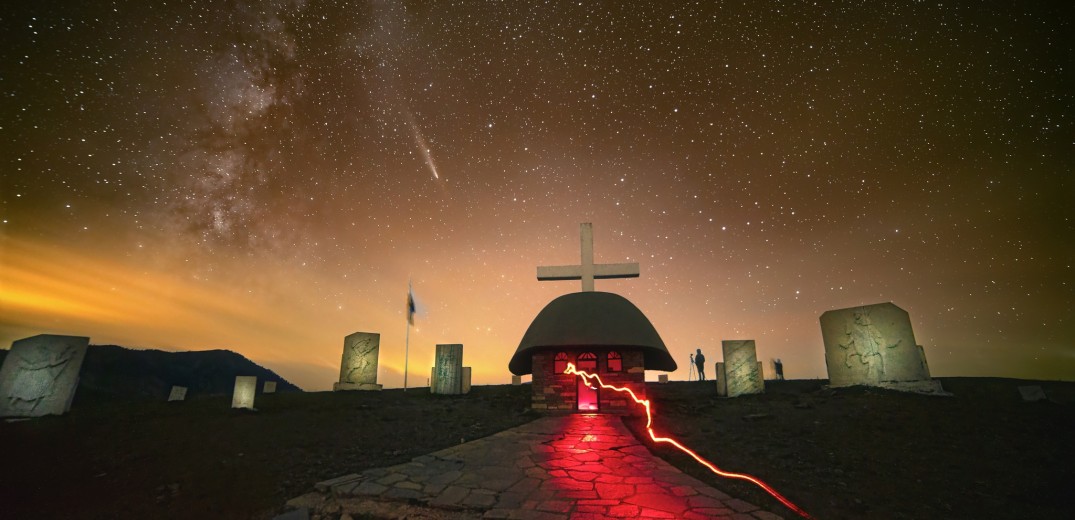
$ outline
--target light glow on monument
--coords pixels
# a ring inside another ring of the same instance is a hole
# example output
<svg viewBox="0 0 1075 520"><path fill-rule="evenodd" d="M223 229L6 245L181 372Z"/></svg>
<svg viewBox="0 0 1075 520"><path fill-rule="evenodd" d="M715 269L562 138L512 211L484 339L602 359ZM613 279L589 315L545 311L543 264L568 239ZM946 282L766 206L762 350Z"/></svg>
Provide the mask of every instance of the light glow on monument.
<svg viewBox="0 0 1075 520"><path fill-rule="evenodd" d="M643 406L646 412L647 421L646 426L647 433L654 442L671 444L694 459L715 474L721 477L748 481L758 486L789 508L804 518L814 518L805 511L785 497L763 481L750 475L725 471L675 440L668 437L658 437L652 427L652 414L650 400L639 399L635 393L628 388L608 385L601 380L599 375L577 370L573 363L569 362L564 373L578 375L589 387L591 379L595 381L600 387L627 394L637 403Z"/></svg>

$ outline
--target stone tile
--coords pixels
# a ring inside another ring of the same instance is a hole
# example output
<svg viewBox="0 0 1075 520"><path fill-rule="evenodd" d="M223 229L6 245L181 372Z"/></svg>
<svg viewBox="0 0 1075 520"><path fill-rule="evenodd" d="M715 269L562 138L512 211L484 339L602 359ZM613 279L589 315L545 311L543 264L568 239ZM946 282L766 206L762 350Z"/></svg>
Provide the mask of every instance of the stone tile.
<svg viewBox="0 0 1075 520"><path fill-rule="evenodd" d="M505 492L497 495L496 500L495 507L502 509L518 509L523 508L523 506L529 496L529 493L521 493Z"/></svg>
<svg viewBox="0 0 1075 520"><path fill-rule="evenodd" d="M447 505L451 506L458 505L470 493L469 489L457 486L449 486L438 495L429 501L430 504L438 506L442 506Z"/></svg>
<svg viewBox="0 0 1075 520"><path fill-rule="evenodd" d="M383 485L388 486L407 478L407 476L403 474L399 473L392 473L388 475L377 480L376 482Z"/></svg>
<svg viewBox="0 0 1075 520"><path fill-rule="evenodd" d="M755 517L761 520L783 520L783 517L767 511L761 510L750 513Z"/></svg>
<svg viewBox="0 0 1075 520"><path fill-rule="evenodd" d="M594 473L581 471L568 471L569 476L577 480L590 482L589 481L594 481L598 474Z"/></svg>
<svg viewBox="0 0 1075 520"><path fill-rule="evenodd" d="M314 486L317 491L324 492L343 484L349 484L354 483L363 479L362 475L354 474L350 474L339 477L319 482L314 485Z"/></svg>
<svg viewBox="0 0 1075 520"><path fill-rule="evenodd" d="M694 487L690 486L684 486L675 486L670 489L673 494L677 496L683 497L697 495L698 491Z"/></svg>
<svg viewBox="0 0 1075 520"><path fill-rule="evenodd" d="M653 509L675 514L681 514L689 509L686 499L667 494L658 494L654 493L644 494L639 493L625 498L623 502L640 506L646 509Z"/></svg>
<svg viewBox="0 0 1075 520"><path fill-rule="evenodd" d="M385 498L392 499L414 500L421 498L425 498L425 495L419 491L412 489L404 489L395 487L387 490L381 496Z"/></svg>
<svg viewBox="0 0 1075 520"><path fill-rule="evenodd" d="M608 506L584 505L576 505L574 509L574 513L587 513L606 514L608 510Z"/></svg>
<svg viewBox="0 0 1075 520"><path fill-rule="evenodd" d="M697 496L691 496L687 498L688 505L692 508L722 508L726 507L726 502L710 497L702 495Z"/></svg>
<svg viewBox="0 0 1075 520"><path fill-rule="evenodd" d="M480 490L475 490L462 500L462 505L474 508L488 508L493 506L496 502L496 497L492 494L479 493Z"/></svg>
<svg viewBox="0 0 1075 520"><path fill-rule="evenodd" d="M437 495L441 493L447 486L443 484L436 484L426 483L422 489L425 494L430 495Z"/></svg>
<svg viewBox="0 0 1075 520"><path fill-rule="evenodd" d="M542 481L535 478L531 478L527 477L520 480L507 489L507 492L516 493L530 493L539 487Z"/></svg>
<svg viewBox="0 0 1075 520"><path fill-rule="evenodd" d="M624 504L611 507L606 514L609 516L619 518L635 518L639 516L641 512L641 508L637 506L628 504Z"/></svg>
<svg viewBox="0 0 1075 520"><path fill-rule="evenodd" d="M643 508L640 513L639 518L645 518L668 519L673 519L677 518L676 515L666 512L658 510L650 509Z"/></svg>
<svg viewBox="0 0 1075 520"><path fill-rule="evenodd" d="M754 505L739 499L732 498L727 500L723 501L724 505L738 512L742 512L744 513L758 510L759 508Z"/></svg>
<svg viewBox="0 0 1075 520"><path fill-rule="evenodd" d="M543 500L538 503L536 510L557 513L569 513L572 508L572 503L564 500Z"/></svg>
<svg viewBox="0 0 1075 520"><path fill-rule="evenodd" d="M695 509L690 510L696 512L697 512L707 516L707 517L728 516L735 514L735 511L727 508L699 508Z"/></svg>
<svg viewBox="0 0 1075 520"><path fill-rule="evenodd" d="M711 487L706 486L696 488L700 494L721 500L727 500L732 498L732 497L721 491Z"/></svg>
<svg viewBox="0 0 1075 520"><path fill-rule="evenodd" d="M595 499L599 497L596 492L592 490L576 490L574 491L563 491L558 493L557 496L562 498L579 499Z"/></svg>
<svg viewBox="0 0 1075 520"><path fill-rule="evenodd" d="M618 500L635 494L635 489L633 485L625 484L610 484L596 483L594 486L599 496L603 499Z"/></svg>
<svg viewBox="0 0 1075 520"><path fill-rule="evenodd" d="M375 496L379 496L388 489L388 487L371 481L365 481L351 491L352 494L356 495Z"/></svg>

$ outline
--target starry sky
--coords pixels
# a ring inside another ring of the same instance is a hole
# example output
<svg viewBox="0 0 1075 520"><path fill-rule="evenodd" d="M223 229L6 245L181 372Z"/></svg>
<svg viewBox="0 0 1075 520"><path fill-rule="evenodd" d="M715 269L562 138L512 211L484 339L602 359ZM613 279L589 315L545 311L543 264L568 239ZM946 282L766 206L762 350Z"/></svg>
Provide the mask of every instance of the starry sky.
<svg viewBox="0 0 1075 520"><path fill-rule="evenodd" d="M907 310L934 376L990 376L1075 380L1075 186L1072 173L1072 8L1069 2L543 2L117 1L16 2L0 14L0 344L38 333L88 335L93 343L170 350L232 349L309 390L328 390L338 376L344 336L357 330L381 333L381 383L402 386L408 280L419 309L410 335L409 385L426 385L436 343L461 343L476 384L509 383L507 363L536 312L558 295L579 290L579 282L537 282L535 267L579 263L579 223L594 223L596 262L640 262L641 278L597 281L597 289L623 294L646 313L681 366L671 379L686 379L688 354L698 348L718 362L721 339L755 339L760 361L782 358L788 378L826 378L819 317L825 310L890 301Z"/></svg>

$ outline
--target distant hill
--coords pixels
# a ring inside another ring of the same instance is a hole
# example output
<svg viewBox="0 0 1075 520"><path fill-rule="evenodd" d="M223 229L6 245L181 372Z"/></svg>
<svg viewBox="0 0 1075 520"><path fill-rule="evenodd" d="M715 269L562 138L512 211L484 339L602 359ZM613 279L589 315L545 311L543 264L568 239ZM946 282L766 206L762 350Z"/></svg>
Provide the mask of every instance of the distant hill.
<svg viewBox="0 0 1075 520"><path fill-rule="evenodd" d="M113 345L89 345L81 371L79 385L73 404L106 401L155 400L166 399L173 385L188 387L187 399L203 395L232 394L236 375L257 376L259 393L265 381L277 381L277 392L301 392L302 390L268 369L260 366L241 355L227 350L168 352L157 350L136 350ZM0 364L7 355L8 350L0 350Z"/></svg>

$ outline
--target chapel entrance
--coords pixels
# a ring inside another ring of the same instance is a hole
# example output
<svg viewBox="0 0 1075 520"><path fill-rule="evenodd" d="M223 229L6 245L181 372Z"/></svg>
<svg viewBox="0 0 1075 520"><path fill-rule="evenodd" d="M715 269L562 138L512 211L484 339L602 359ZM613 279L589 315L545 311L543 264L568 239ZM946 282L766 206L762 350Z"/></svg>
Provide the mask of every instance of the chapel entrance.
<svg viewBox="0 0 1075 520"><path fill-rule="evenodd" d="M578 377L577 386L577 411L595 412L599 410L599 404L598 389L595 383L588 383L586 378ZM597 356L590 351L579 354L577 361L579 370L592 374L597 373Z"/></svg>
<svg viewBox="0 0 1075 520"><path fill-rule="evenodd" d="M599 411L598 389L586 383L584 379L579 376L577 386L577 407L578 411L594 412Z"/></svg>

